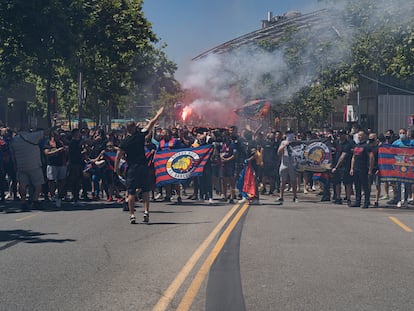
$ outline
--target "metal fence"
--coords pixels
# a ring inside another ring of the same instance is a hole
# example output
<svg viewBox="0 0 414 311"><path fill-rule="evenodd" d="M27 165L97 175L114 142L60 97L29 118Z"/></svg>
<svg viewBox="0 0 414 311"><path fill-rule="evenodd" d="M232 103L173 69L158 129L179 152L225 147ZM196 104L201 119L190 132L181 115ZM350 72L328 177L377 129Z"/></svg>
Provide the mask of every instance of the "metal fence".
<svg viewBox="0 0 414 311"><path fill-rule="evenodd" d="M411 117L414 113L414 96L410 95L378 95L378 133L384 133L387 129L392 129L397 132L401 128L412 127L412 121Z"/></svg>

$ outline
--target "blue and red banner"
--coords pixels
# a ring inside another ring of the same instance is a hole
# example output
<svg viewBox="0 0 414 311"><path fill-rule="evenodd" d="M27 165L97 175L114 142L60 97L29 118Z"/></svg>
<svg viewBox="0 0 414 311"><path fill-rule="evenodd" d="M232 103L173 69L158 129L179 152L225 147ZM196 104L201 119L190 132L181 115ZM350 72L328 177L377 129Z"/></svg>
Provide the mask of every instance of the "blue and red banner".
<svg viewBox="0 0 414 311"><path fill-rule="evenodd" d="M243 197L249 200L252 200L258 198L258 196L256 184L256 177L253 169L250 162L246 161L246 162L241 173L237 182L237 187Z"/></svg>
<svg viewBox="0 0 414 311"><path fill-rule="evenodd" d="M212 145L205 145L195 148L177 149L162 151L157 151L154 157L154 164L156 179L156 185L160 186L168 184L180 183L193 177L201 175L203 173L204 167L210 156L212 151Z"/></svg>
<svg viewBox="0 0 414 311"><path fill-rule="evenodd" d="M401 182L414 183L414 148L410 148L396 147L390 145L380 146L378 157L379 172L381 181L394 181Z"/></svg>
<svg viewBox="0 0 414 311"><path fill-rule="evenodd" d="M244 105L234 111L240 116L241 116L254 120L258 120L262 119L268 115L270 111L271 106L271 102L269 100L263 99L256 99L258 100L254 100L250 101Z"/></svg>

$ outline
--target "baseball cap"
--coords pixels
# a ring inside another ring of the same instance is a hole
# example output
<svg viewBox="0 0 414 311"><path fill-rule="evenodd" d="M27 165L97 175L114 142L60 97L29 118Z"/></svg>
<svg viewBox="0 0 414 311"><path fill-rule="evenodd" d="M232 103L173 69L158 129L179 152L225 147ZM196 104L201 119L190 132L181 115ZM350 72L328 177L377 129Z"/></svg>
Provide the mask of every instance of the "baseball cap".
<svg viewBox="0 0 414 311"><path fill-rule="evenodd" d="M340 135L344 134L345 136L347 133L348 132L344 129L340 129L339 131L338 129L338 134Z"/></svg>

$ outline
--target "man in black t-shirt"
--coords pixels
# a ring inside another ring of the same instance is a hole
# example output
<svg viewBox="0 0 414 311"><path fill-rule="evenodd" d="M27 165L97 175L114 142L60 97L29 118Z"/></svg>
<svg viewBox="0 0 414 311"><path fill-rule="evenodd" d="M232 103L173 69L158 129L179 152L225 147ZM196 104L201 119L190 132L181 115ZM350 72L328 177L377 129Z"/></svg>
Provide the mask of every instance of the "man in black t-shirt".
<svg viewBox="0 0 414 311"><path fill-rule="evenodd" d="M333 176L332 180L333 184L335 197L334 204L342 204L341 193L341 186L343 182L345 188L347 203L348 205L352 205L350 199L352 188L353 178L350 174L350 170L352 154L352 144L348 138L347 132L343 129L338 130L339 140L334 143L335 152L335 156L333 159L333 165L332 172Z"/></svg>
<svg viewBox="0 0 414 311"><path fill-rule="evenodd" d="M363 187L364 192L365 200L362 208L368 208L370 203L370 189L369 178L372 174L374 163L374 155L372 151L372 147L366 142L366 135L364 131L359 131L357 135L359 143L354 146L353 153L352 161L351 162L350 175L354 177L355 188L356 202L351 206L356 207L360 207L361 201L361 191Z"/></svg>
<svg viewBox="0 0 414 311"><path fill-rule="evenodd" d="M373 207L379 207L379 202L381 191L381 183L379 173L378 159L379 147L380 147L378 138L376 133L373 132L369 134L368 140L368 144L371 146L374 157L374 163L373 167L372 174L369 178L369 183L370 187L373 183L374 184L376 188L376 198Z"/></svg>
<svg viewBox="0 0 414 311"><path fill-rule="evenodd" d="M276 184L275 182L276 178L276 174L278 159L278 155L277 151L278 151L279 144L276 143L275 138L275 133L271 132L267 134L262 150L263 164L264 164L263 169L263 178L262 176L263 187L262 194L266 194L266 186L268 181L270 188L268 194L273 194L275 189Z"/></svg>
<svg viewBox="0 0 414 311"><path fill-rule="evenodd" d="M84 162L82 152L83 152L81 136L81 132L77 127L71 131L71 139L69 143L68 150L68 163L67 170L66 187L71 190L73 197L73 201L75 206L79 206L83 205L79 201L79 193L83 175Z"/></svg>
<svg viewBox="0 0 414 311"><path fill-rule="evenodd" d="M121 144L116 156L114 169L117 175L120 176L120 171L119 164L121 159L125 154L128 165L127 176L127 183L128 205L130 213L130 223L135 225L136 221L134 212L136 189L140 187L144 206L144 215L143 222L149 222L149 195L151 188L150 171L145 154L144 145L145 147L145 136L151 133L153 127L160 116L163 112L164 108L162 106L158 111L155 117L142 129L138 129L136 124L133 122L128 122L126 126L127 134L126 138Z"/></svg>

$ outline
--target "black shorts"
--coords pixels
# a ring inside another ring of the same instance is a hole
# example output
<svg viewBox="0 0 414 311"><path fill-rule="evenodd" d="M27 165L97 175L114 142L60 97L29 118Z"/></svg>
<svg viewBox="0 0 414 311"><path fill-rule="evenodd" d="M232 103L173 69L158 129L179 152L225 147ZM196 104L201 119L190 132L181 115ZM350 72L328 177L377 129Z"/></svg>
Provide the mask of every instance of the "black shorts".
<svg viewBox="0 0 414 311"><path fill-rule="evenodd" d="M220 177L220 166L221 168L220 164L212 164L211 166L212 172L212 176L218 178Z"/></svg>
<svg viewBox="0 0 414 311"><path fill-rule="evenodd" d="M234 178L236 169L236 167L234 163L230 163L232 164L223 164L225 165L221 166L220 173L220 178Z"/></svg>
<svg viewBox="0 0 414 311"><path fill-rule="evenodd" d="M332 183L335 185L343 183L345 185L349 185L353 183L353 175L352 177L349 173L350 169L348 168L340 168L336 170L337 171L333 174Z"/></svg>
<svg viewBox="0 0 414 311"><path fill-rule="evenodd" d="M369 184L372 185L372 184L376 186L379 186L381 183L380 176L377 172L379 171L376 169L375 168L370 176L369 174Z"/></svg>
<svg viewBox="0 0 414 311"><path fill-rule="evenodd" d="M265 165L262 169L263 174L262 175L266 177L272 178L276 178L277 173L277 169L276 165Z"/></svg>
<svg viewBox="0 0 414 311"><path fill-rule="evenodd" d="M132 195L136 194L136 189L139 188L143 192L147 192L151 191L150 169L146 163L144 164L132 164L128 166L126 182L127 184L127 193Z"/></svg>

